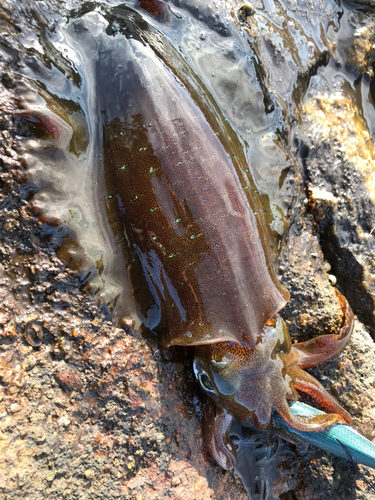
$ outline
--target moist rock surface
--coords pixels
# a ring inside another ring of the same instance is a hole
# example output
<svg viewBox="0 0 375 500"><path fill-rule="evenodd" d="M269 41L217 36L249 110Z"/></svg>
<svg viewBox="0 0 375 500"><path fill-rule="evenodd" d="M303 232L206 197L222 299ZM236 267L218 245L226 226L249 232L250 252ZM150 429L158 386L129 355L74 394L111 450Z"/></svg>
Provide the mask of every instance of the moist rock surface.
<svg viewBox="0 0 375 500"><path fill-rule="evenodd" d="M204 403L191 370L192 351L182 349L161 351L154 339L145 340L129 328L118 328L109 321L108 315L86 291L82 278L57 256L38 213L31 210L25 165L17 158L17 137L14 130L14 76L2 58L0 101L0 240L0 496L9 499L29 498L106 499L235 499L248 498L236 474L222 471L208 456L202 439L201 420ZM373 191L369 188L374 160L371 135L354 98L339 91L328 96L318 86L307 97L298 117L295 149L289 148L294 160L293 204L290 209L290 226L283 241L279 272L282 281L292 294L284 313L293 341L303 341L317 335L336 332L341 320L341 310L333 287L334 283L347 298L358 316L351 341L340 357L310 371L352 415L355 427L368 438L374 440L374 379L375 347L369 332L373 332L373 310L374 208ZM346 462L307 445L283 441L266 465L281 471L272 489L274 499L373 499L374 470L363 467L355 468ZM331 48L324 37L311 48L311 58L296 63L289 53L300 25L295 21L293 31L273 31L271 21L262 28L267 36L258 38L253 15L247 18L250 28L249 41L253 40L263 64L265 101L284 102L303 95L318 67L325 67ZM355 35L347 58L359 74L372 81L374 25L369 14L357 14L353 19ZM301 2L287 2L287 21L323 15L328 26L331 16ZM208 26L222 37L229 37L228 28L209 6L203 10ZM15 26L5 11L0 20L2 32ZM270 18L274 24L280 24L281 11L275 10ZM199 6L190 2L189 12L199 19ZM59 60L68 74L73 73L63 57ZM346 136L345 123L357 124ZM273 85L280 90L278 97L271 89ZM18 58L14 47L9 58ZM285 37L282 51L278 37Z"/></svg>

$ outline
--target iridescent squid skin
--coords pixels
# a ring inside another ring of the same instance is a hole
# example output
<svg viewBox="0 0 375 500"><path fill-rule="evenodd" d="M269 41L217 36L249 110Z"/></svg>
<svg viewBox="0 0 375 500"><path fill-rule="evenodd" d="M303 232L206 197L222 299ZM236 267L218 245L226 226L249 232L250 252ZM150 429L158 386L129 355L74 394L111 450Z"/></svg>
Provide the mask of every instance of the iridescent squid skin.
<svg viewBox="0 0 375 500"><path fill-rule="evenodd" d="M236 454L229 432L232 420L262 428L271 425L274 410L291 426L302 431L317 431L336 423L350 423L350 416L304 368L318 365L339 354L348 342L352 329L353 315L344 297L337 292L342 308L342 324L337 334L318 337L308 342L292 345L286 326L278 313L287 303L290 295L277 280L269 263L263 237L264 231L245 193L245 181L238 176L238 160L232 158L221 133L217 134L216 122L203 112L188 91L146 44L129 40L127 52L122 55L121 64L113 65L110 53L103 50L101 59L102 89L100 105L103 121L103 143L108 215L115 233L122 244L134 297L146 326L158 334L162 346L196 346L194 369L201 386L214 402L216 407L208 406L204 424L205 439L209 452L219 465L228 470L234 466ZM290 410L288 402L298 399L297 390L307 393L331 413L298 419ZM110 70L118 66L118 73L109 75Z"/></svg>

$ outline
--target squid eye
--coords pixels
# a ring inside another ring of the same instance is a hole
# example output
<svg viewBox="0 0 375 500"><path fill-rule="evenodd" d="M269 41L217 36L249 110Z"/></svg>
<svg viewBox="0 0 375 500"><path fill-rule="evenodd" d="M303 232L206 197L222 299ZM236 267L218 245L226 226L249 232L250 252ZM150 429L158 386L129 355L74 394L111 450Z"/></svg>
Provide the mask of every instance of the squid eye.
<svg viewBox="0 0 375 500"><path fill-rule="evenodd" d="M203 388L204 389L209 392L215 392L212 384L211 381L208 376L205 372L201 372L198 377L198 379L200 383Z"/></svg>
<svg viewBox="0 0 375 500"><path fill-rule="evenodd" d="M195 374L201 385L204 390L212 395L216 395L216 393L213 385L208 375L203 368L199 362L195 360L193 366Z"/></svg>

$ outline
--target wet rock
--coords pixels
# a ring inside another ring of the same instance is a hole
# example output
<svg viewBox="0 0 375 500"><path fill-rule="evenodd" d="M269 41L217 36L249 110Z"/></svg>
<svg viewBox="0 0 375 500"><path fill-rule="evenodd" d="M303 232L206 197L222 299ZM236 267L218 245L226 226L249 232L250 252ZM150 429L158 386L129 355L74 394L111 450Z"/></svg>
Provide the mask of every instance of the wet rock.
<svg viewBox="0 0 375 500"><path fill-rule="evenodd" d="M363 73L367 72L370 76L374 76L373 70L373 66L375 62L375 53L374 49L375 35L375 25L370 16L363 15L359 14L361 27L359 25L354 34L352 44L352 49L349 56L349 61Z"/></svg>
<svg viewBox="0 0 375 500"><path fill-rule="evenodd" d="M82 383L80 373L76 369L71 366L67 366L64 362L60 362L56 368L55 367L54 376L56 380L64 391L79 391L82 387Z"/></svg>
<svg viewBox="0 0 375 500"><path fill-rule="evenodd" d="M4 132L0 139L1 178L0 209L0 253L2 260L0 291L2 300L0 346L2 352L0 406L0 458L0 494L7 498L54 499L123 498L127 499L180 498L247 498L237 477L218 468L207 455L202 439L200 419L204 402L199 399L191 368L191 352L160 352L155 342L133 337L129 322L125 331L110 324L104 308L100 309L82 291L82 277L74 274L54 255L59 235L69 236L60 220L46 237L47 222L27 205L33 189L24 186L23 168L13 148L16 138L12 131L11 117L15 107L12 100L15 77L8 66L3 68L0 119ZM280 268L282 279L291 292L291 301L283 312L294 341L306 340L312 336L335 331L340 322L341 312L324 259L328 258L340 288L355 306L363 269L372 270L366 245L373 246L370 226L361 222L372 213L370 194L358 204L354 193L364 187L368 164L374 161L370 137L354 99L338 91L328 99L322 90L315 90L305 104L298 149L289 148L295 161L285 165L289 178L295 180L297 193L290 214L291 226L285 239ZM266 15L251 15L249 40L254 37L260 64L258 68L269 111L275 109L278 99L284 103L283 113L293 115L292 99L303 97L313 75L326 66L335 46L326 36L329 25L338 32L343 8L333 1L323 4L288 1L285 8L274 8ZM284 446L279 464L283 463L277 491L281 498L322 499L371 498L371 489L366 481L375 481L371 469L354 470L346 462L299 443ZM353 416L355 425L368 437L373 440L374 404L373 341L359 322L344 354L312 372ZM185 11L227 40L235 26L228 25L229 13L209 5L203 7L191 1ZM359 58L350 64L371 75L372 31L358 25L354 51ZM23 47L16 38L4 45L16 59L18 50L37 66L43 56ZM56 62L72 82L80 78L72 64L53 48ZM60 245L60 254L77 270L81 265L71 241ZM44 92L44 99L68 120L61 98L58 105ZM322 127L322 110L336 115L330 126ZM85 135L81 143L76 136L70 146L76 153L85 149ZM41 50L51 50L50 34L40 37ZM358 130L345 136L347 121L359 124ZM222 88L233 88L237 73L232 73ZM361 266L352 291L347 277L358 271ZM227 48L227 58L240 58L232 49ZM289 125L277 118L287 137ZM49 8L58 13L59 3L50 2ZM357 176L352 165L365 165ZM262 92L258 91L253 101L262 102ZM343 160L349 146L352 160ZM27 13L35 25L34 10ZM263 121L259 129L272 127ZM298 171L300 157L305 170ZM343 252L348 241L349 258ZM311 115L316 113L318 120L312 123ZM47 152L55 146L51 138ZM37 149L36 140L27 146ZM302 185L302 173L309 185ZM358 313L364 311L359 300ZM264 7L256 2L257 11Z"/></svg>
<svg viewBox="0 0 375 500"><path fill-rule="evenodd" d="M305 159L306 170L309 177L310 208L318 223L325 256L330 263L339 285L351 304L354 311L369 328L375 333L374 305L375 292L374 283L375 269L372 249L375 245L374 226L375 156L367 125L361 117L353 101L340 92L329 96L322 95L312 97L303 108L303 119L304 141L308 148L308 154ZM322 189L326 195L321 195Z"/></svg>
<svg viewBox="0 0 375 500"><path fill-rule="evenodd" d="M366 437L373 440L375 436L373 423L374 419L373 363L375 362L375 351L373 341L361 324L357 322L350 343L341 356L321 367L312 370L313 375L318 377L326 388L330 391L351 414L353 418L353 425ZM304 474L302 480L302 486L297 492L297 499L314 498L335 498L344 500L350 497L359 499L370 498L375 479L375 471L362 466L354 467L347 462L336 458L324 456L321 452L309 452L301 456Z"/></svg>
<svg viewBox="0 0 375 500"><path fill-rule="evenodd" d="M338 298L330 283L330 278L325 268L323 255L319 243L319 239L313 228L311 221L304 219L293 223L289 229L281 255L279 272L281 272L281 280L291 293L291 299L282 313L287 322L292 339L299 342L304 341L312 337L328 333L335 333L340 326L342 317L342 313Z"/></svg>
<svg viewBox="0 0 375 500"><path fill-rule="evenodd" d="M243 21L247 19L247 17L253 16L256 12L256 10L252 4L250 3L246 3L242 5L238 11L238 18Z"/></svg>
<svg viewBox="0 0 375 500"><path fill-rule="evenodd" d="M345 11L345 25L350 27L349 34L338 32L337 49L332 56L329 67L320 73L324 79L329 72L329 80L334 82L329 90L317 76L313 77L300 113L300 128L297 134L301 141L301 149L309 199L309 209L317 223L324 255L331 265L339 287L343 291L360 320L375 334L375 295L374 280L375 272L373 255L375 218L375 159L373 139L374 129L373 95L374 75L374 53L373 49L375 29L374 18L369 10ZM346 65L350 70L346 83L357 80L362 90L357 96L348 92L338 68Z"/></svg>
<svg viewBox="0 0 375 500"><path fill-rule="evenodd" d="M22 410L22 406L20 404L16 403L12 403L9 408L9 412L13 414L18 412Z"/></svg>

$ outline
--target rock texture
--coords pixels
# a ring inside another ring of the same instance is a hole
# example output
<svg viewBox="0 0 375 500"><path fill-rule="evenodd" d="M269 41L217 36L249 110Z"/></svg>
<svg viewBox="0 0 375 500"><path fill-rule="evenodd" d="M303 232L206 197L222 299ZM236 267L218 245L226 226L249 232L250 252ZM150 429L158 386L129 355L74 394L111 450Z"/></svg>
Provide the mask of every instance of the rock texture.
<svg viewBox="0 0 375 500"><path fill-rule="evenodd" d="M0 262L0 496L9 499L159 499L247 499L242 483L234 473L221 471L208 456L200 434L203 400L192 374L192 350L161 351L154 339L144 340L128 327L119 328L110 323L108 315L87 292L81 276L56 255L58 237L52 244L41 219L28 204L34 190L27 182L27 164L20 161L16 152L20 121L15 120L14 79L20 77L12 71L21 54L28 62L42 59L44 64L33 69L51 67L50 60L39 53L50 50L68 81L78 76L45 35L38 38L32 30L33 23L53 31L58 14L68 16L68 8L52 0L43 15L25 1L25 13L2 3L0 30L4 41L0 58ZM342 12L335 2L320 4L290 1L271 9L265 21L262 15L262 1L255 4L256 12L241 20L235 16L242 3L206 5L200 13L200 2L189 2L185 11L176 0L164 28L168 30L172 19L188 19L189 29L197 29L202 42L208 37L198 24L203 18L207 30L228 41L238 29L257 65L258 95L263 94L267 115L261 126L279 135L266 144L280 143L291 159L285 162L290 225L284 236L279 267L280 277L291 293L291 300L283 312L294 342L336 330L342 316L333 286L346 295L358 317L351 342L341 356L311 371L353 416L353 423L368 439L375 439L374 342L369 332L374 332L374 205L373 194L374 158L371 123L374 79L374 23L371 11L344 15L341 26L351 26L352 38L338 28ZM243 436L243 442L254 445L251 468L253 492L263 492L267 498L336 500L373 499L374 470L354 466L307 445L282 441L266 433L256 438ZM355 95L336 83L334 91L323 85L344 66L369 90L369 106L361 108ZM236 89L236 105L224 113L234 124L244 102L240 85L228 81L228 72L217 87L211 82L218 95ZM228 44L225 58L240 64L246 55L236 53ZM75 2L71 16L79 18L80 2ZM22 21L27 28L19 38ZM247 137L252 139L256 132L249 129ZM88 1L81 9L92 10ZM258 460L261 446L263 462ZM86 144L74 143L76 149Z"/></svg>

